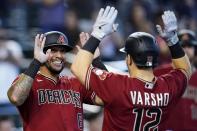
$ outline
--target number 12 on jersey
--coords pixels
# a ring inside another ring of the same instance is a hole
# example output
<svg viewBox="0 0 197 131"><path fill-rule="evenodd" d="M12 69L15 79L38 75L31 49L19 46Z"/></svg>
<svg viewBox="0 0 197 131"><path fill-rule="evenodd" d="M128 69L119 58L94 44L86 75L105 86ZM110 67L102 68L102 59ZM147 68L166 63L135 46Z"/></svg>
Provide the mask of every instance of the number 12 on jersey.
<svg viewBox="0 0 197 131"><path fill-rule="evenodd" d="M153 129L153 131L158 131L158 124L160 123L162 112L163 111L159 108L144 109L140 108L135 108L134 107L133 112L135 115L135 122L133 127L133 131L142 131L140 130L146 131L150 131L148 130ZM152 120L148 121L142 125L143 118L144 119L148 119L148 118Z"/></svg>

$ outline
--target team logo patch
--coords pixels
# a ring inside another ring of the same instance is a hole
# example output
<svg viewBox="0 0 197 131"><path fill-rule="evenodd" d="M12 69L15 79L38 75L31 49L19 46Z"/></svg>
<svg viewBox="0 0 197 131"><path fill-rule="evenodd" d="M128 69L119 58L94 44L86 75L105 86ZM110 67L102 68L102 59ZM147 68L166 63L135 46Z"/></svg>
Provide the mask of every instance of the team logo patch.
<svg viewBox="0 0 197 131"><path fill-rule="evenodd" d="M95 69L94 71L96 75L101 79L99 80L105 80L107 76L107 72L104 71L99 69Z"/></svg>
<svg viewBox="0 0 197 131"><path fill-rule="evenodd" d="M65 43L64 36L62 35L60 35L57 41L57 43L62 43L60 44Z"/></svg>

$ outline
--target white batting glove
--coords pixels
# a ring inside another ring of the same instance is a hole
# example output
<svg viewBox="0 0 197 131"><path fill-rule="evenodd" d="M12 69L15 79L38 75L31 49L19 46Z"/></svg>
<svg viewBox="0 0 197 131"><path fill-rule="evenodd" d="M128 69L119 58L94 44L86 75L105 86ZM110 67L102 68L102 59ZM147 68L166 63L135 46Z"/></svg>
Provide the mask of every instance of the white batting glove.
<svg viewBox="0 0 197 131"><path fill-rule="evenodd" d="M102 7L100 10L95 23L94 22L93 30L91 34L91 35L100 40L102 40L105 36L110 34L111 33L116 31L117 30L117 26L119 25L115 24L114 23L115 19L116 19L118 12L114 7L107 6L105 9L105 11Z"/></svg>
<svg viewBox="0 0 197 131"><path fill-rule="evenodd" d="M175 15L173 11L164 11L164 15L163 13L162 18L164 25L164 29L163 31L160 25L156 25L157 30L162 38L163 38L168 42L168 46L171 46L177 44L177 43L179 40L177 34L177 20Z"/></svg>

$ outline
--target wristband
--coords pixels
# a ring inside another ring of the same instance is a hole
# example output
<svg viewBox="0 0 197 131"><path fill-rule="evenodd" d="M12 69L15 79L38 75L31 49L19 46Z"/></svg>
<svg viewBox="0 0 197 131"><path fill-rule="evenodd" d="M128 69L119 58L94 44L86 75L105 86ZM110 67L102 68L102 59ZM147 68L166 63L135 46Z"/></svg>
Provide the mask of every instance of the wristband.
<svg viewBox="0 0 197 131"><path fill-rule="evenodd" d="M33 60L29 66L24 73L25 74L31 77L31 78L35 78L36 75L41 65L41 64L38 60L34 59Z"/></svg>
<svg viewBox="0 0 197 131"><path fill-rule="evenodd" d="M99 46L100 40L99 40L96 38L92 36L91 36L85 45L84 45L82 49L83 49L92 53L93 55L95 51L98 46Z"/></svg>
<svg viewBox="0 0 197 131"><path fill-rule="evenodd" d="M183 49L178 42L177 44L170 46L169 47L171 54L172 58L175 59L180 58L186 55L185 54L185 53Z"/></svg>

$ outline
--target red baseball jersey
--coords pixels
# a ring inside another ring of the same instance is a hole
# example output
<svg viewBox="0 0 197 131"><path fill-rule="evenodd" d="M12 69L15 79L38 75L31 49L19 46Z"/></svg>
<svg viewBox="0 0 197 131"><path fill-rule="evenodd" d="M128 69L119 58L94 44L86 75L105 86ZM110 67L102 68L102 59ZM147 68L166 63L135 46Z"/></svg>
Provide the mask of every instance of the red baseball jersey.
<svg viewBox="0 0 197 131"><path fill-rule="evenodd" d="M84 88L76 78L60 77L57 82L45 76L38 73L35 78L29 95L27 99L24 104L18 107L20 113L22 117L23 123L24 131L83 131L83 108L82 103L93 104L92 100L94 99L94 92L90 90L91 91L86 91L85 86Z"/></svg>
<svg viewBox="0 0 197 131"><path fill-rule="evenodd" d="M179 131L197 131L197 71L193 73L188 83L188 85L183 95L176 105L173 106L170 112L170 116L166 122L165 124L168 129L168 130ZM173 69L172 68L171 64L167 64L157 68L154 70L154 74L157 76L159 76L166 73L167 72L168 72Z"/></svg>
<svg viewBox="0 0 197 131"><path fill-rule="evenodd" d="M173 70L169 73L165 75L155 78L154 82L150 82L144 81L138 78L133 78L117 74L109 73L105 71L96 68L90 67L87 72L86 79L86 88L92 88L99 97L103 100L105 105L104 112L103 131L152 131L165 130L166 128L161 126L163 122L167 119L169 113L168 113L170 106L177 102L185 90L187 83L187 79L185 75L179 70Z"/></svg>
<svg viewBox="0 0 197 131"><path fill-rule="evenodd" d="M189 81L188 86L185 91L179 102L174 107L170 113L171 114L166 124L167 125L169 130L178 131L197 131L197 81L197 72L195 72L192 76L190 80Z"/></svg>
<svg viewBox="0 0 197 131"><path fill-rule="evenodd" d="M159 76L170 72L173 68L171 63L167 64L164 64L159 66L155 68L154 69L154 74L155 76Z"/></svg>

